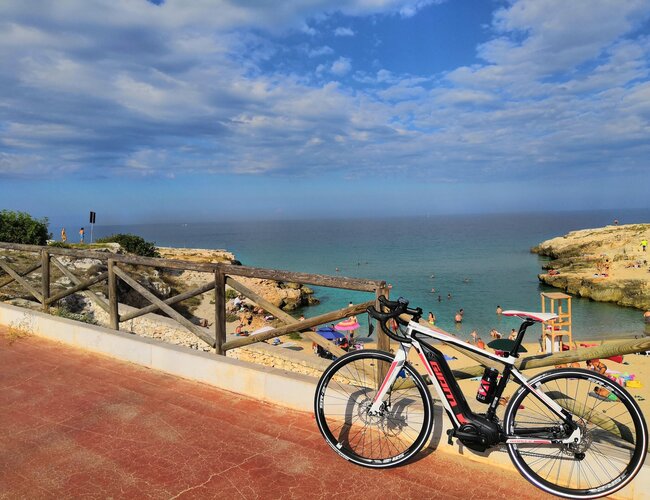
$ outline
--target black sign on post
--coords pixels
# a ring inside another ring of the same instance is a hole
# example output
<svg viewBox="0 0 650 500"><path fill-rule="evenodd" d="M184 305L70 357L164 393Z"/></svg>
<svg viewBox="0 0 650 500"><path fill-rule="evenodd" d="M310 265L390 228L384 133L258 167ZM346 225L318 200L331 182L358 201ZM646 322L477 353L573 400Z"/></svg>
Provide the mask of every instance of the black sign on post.
<svg viewBox="0 0 650 500"><path fill-rule="evenodd" d="M91 225L91 234L90 241L91 245L93 241L93 233L94 225L96 217L96 213L94 211L90 211L89 221Z"/></svg>

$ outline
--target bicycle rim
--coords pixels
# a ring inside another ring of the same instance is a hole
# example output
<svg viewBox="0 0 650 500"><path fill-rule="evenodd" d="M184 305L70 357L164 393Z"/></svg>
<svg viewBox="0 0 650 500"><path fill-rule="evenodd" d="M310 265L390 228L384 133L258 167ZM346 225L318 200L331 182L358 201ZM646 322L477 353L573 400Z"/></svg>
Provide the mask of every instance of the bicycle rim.
<svg viewBox="0 0 650 500"><path fill-rule="evenodd" d="M529 382L571 413L574 422L578 424L583 435L581 442L576 444L547 445L531 444L508 444L508 451L515 466L528 480L545 491L568 498L596 498L610 494L622 488L632 480L642 465L646 455L648 438L646 423L635 401L622 387L605 377L586 370L576 369L562 369L545 372ZM549 439L569 437L567 432L561 429L562 421L528 389L522 386L512 398L505 415L505 427L507 435L531 438Z"/></svg>
<svg viewBox="0 0 650 500"><path fill-rule="evenodd" d="M368 412L379 387L393 360L391 356L381 351L365 350L345 355L332 364L324 373L317 387L315 402L316 421L322 434L328 443L338 454L355 463L375 468L395 466L408 460L421 449L430 433L433 423L432 402L426 385L420 375L407 363L385 398L381 416L370 416Z"/></svg>

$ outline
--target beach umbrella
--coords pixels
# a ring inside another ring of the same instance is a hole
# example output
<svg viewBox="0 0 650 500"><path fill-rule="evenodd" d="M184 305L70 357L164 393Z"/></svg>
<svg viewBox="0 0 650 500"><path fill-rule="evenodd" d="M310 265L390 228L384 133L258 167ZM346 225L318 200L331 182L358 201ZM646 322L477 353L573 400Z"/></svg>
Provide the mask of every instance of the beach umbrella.
<svg viewBox="0 0 650 500"><path fill-rule="evenodd" d="M338 332L330 327L322 327L317 330L317 333L326 339L332 341L338 339L344 338L345 336L339 332Z"/></svg>
<svg viewBox="0 0 650 500"><path fill-rule="evenodd" d="M337 324L336 324L334 328L338 331L353 331L359 329L360 325L355 319L353 319L349 318L349 319L342 321Z"/></svg>

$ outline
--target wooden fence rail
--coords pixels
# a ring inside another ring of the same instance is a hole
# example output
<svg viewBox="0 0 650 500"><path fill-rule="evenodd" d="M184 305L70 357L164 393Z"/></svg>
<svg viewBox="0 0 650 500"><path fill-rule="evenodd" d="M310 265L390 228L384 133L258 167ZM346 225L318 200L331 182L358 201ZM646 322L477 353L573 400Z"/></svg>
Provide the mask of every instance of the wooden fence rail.
<svg viewBox="0 0 650 500"><path fill-rule="evenodd" d="M351 278L266 269L219 263L200 263L171 259L143 257L85 250L35 246L0 242L0 249L25 253L35 254L39 261L22 271L15 270L7 261L0 259L0 268L8 275L0 284L0 288L16 282L40 302L45 311L58 301L74 293L80 292L109 314L109 324L112 329L118 330L121 323L154 311L160 310L202 341L214 348L219 355L229 350L294 332L301 332L308 338L339 357L345 351L312 331L313 327L364 312L367 306L374 303L380 294L387 295L384 281ZM357 305L341 309L300 322L236 280L238 276L375 293L373 300ZM234 289L260 307L280 320L285 325L263 334L227 341L226 332L226 285ZM208 283L164 300L159 298L140 283L124 269L124 265L138 266L208 273L213 277ZM193 323L170 306L210 291L214 292L215 312L214 331L209 330ZM70 259L94 259L106 264L107 271L83 281L61 262L62 257ZM119 309L119 297L118 280L122 281L147 300L151 305L121 315ZM51 264L72 282L73 286L51 295ZM27 281L27 276L41 269L40 290ZM106 299L89 288L106 281ZM388 346L388 341L382 333L379 341L381 345Z"/></svg>
<svg viewBox="0 0 650 500"><path fill-rule="evenodd" d="M299 332L335 355L340 357L345 351L312 331L313 327L364 312L368 305L377 303L379 296L388 296L388 290L384 281L300 273L218 263L198 263L179 260L132 256L93 251L6 243L0 242L0 249L35 254L37 261L21 271L13 268L6 260L0 259L0 267L7 275L0 283L0 289L15 282L40 302L45 310L58 301L73 293L80 292L109 314L111 328L118 330L119 324L157 310L162 311L204 342L214 348L219 355L229 350L264 341L293 332ZM332 311L300 322L236 280L237 276L258 278L375 293L373 300ZM225 294L226 284L281 321L284 325L258 335L226 340L226 305ZM211 274L213 278L208 283L164 300L157 297L123 269L123 265L131 265L180 270L192 270ZM650 337L609 343L601 346L522 358L515 365L521 370L525 370L650 350ZM181 301L210 291L215 293L215 312L214 331L210 331L191 322L171 307ZM83 281L73 273L60 261L61 256L72 259L94 259L106 264L107 271ZM122 280L151 303L146 307L120 315L119 311L118 280ZM489 361L468 351L461 351L478 363L474 366L452 370L458 379L480 376ZM51 295L51 263L72 282L73 286ZM389 350L389 339L377 327L378 349ZM107 300L89 288L107 281ZM40 290L27 281L28 277L41 269Z"/></svg>

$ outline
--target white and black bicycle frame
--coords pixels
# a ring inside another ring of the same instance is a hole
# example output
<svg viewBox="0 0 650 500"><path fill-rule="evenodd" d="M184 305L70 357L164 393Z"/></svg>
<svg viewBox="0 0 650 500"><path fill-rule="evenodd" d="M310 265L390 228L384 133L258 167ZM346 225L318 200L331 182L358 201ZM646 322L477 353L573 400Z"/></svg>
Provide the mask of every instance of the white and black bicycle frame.
<svg viewBox="0 0 650 500"><path fill-rule="evenodd" d="M574 423L570 414L543 392L539 391L514 365L518 357L517 353L521 344L526 328L535 322L525 317L511 351L504 356L499 356L459 339L444 332L425 327L413 321L409 321L404 333L405 341L400 341L400 346L374 400L369 412L380 412L387 394L406 363L411 346L415 348L456 432L462 425L472 423L478 417L470 408L443 354L426 342L424 338L430 338L455 346L504 365L495 394L483 418L494 420L499 401L511 376L520 384L524 386L566 425L570 432L564 434L565 438L561 439L541 438L546 432L550 434L557 429L529 428L517 428L517 435L509 435L502 434L500 442L508 444L531 444L542 445L575 444L580 442L582 438L580 428Z"/></svg>

